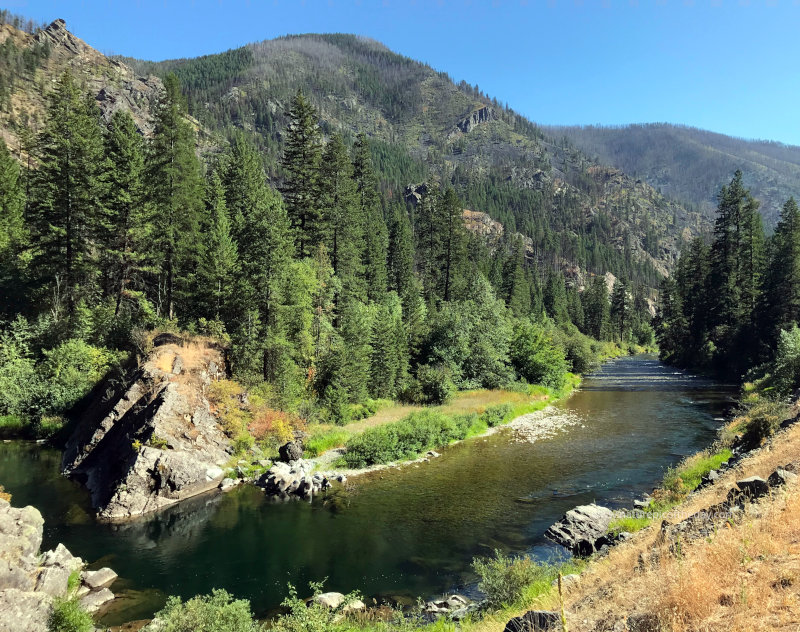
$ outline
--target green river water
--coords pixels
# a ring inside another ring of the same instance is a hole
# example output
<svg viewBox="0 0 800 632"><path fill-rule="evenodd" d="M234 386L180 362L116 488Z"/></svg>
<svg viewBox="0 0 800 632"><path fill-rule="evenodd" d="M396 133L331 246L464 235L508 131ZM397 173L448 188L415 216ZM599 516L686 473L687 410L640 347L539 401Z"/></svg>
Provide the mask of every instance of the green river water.
<svg viewBox="0 0 800 632"><path fill-rule="evenodd" d="M255 613L263 615L276 607L286 595L288 581L303 589L308 582L327 578L326 589L344 592L357 589L367 596L408 602L457 588L469 593L475 578L470 571L471 558L499 549L547 558L566 554L541 536L547 527L573 506L595 501L612 507L629 506L632 498L654 487L666 467L711 442L732 395L731 388L675 371L648 355L613 360L585 379L581 390L556 408L574 422L552 437L532 443L515 441L508 430L451 446L436 460L370 475L314 503L270 503L257 488L245 486L227 494L204 495L127 525L97 524L89 512L85 490L59 475L60 453L34 445L14 442L0 444L0 481L13 496L13 505L35 505L45 517L44 550L60 542L95 567L110 566L121 576L112 589L121 597L102 621L108 625L151 616L171 593L187 597L219 587L252 601Z"/></svg>

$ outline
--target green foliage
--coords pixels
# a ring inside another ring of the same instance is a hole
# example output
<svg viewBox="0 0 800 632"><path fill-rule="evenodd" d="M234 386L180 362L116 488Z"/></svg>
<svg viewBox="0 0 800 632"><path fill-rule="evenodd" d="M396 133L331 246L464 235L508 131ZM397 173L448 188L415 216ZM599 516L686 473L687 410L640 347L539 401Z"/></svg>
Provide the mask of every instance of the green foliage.
<svg viewBox="0 0 800 632"><path fill-rule="evenodd" d="M428 405L439 405L447 402L453 395L455 388L449 369L442 365L431 366L422 364L417 370L416 380L408 397L411 402Z"/></svg>
<svg viewBox="0 0 800 632"><path fill-rule="evenodd" d="M341 628L341 623L343 612L347 606L360 598L359 593L351 593L345 596L340 606L336 608L330 608L313 600L322 593L322 583L313 583L309 586L312 593L312 600L308 603L298 597L296 590L290 583L289 588L289 594L281 605L288 612L279 616L274 622L271 629L281 632L331 632Z"/></svg>
<svg viewBox="0 0 800 632"><path fill-rule="evenodd" d="M75 596L68 598L55 598L52 609L48 618L48 632L92 632L94 625L91 615L83 609Z"/></svg>
<svg viewBox="0 0 800 632"><path fill-rule="evenodd" d="M400 421L370 428L348 440L344 457L346 464L350 467L355 468L407 459L414 458L426 450L446 445L453 441L464 439L477 419L476 415L449 416L432 410L426 410L410 414Z"/></svg>
<svg viewBox="0 0 800 632"><path fill-rule="evenodd" d="M488 407L479 417L488 427L494 427L503 423L513 410L513 406L510 404L500 404L498 405Z"/></svg>
<svg viewBox="0 0 800 632"><path fill-rule="evenodd" d="M226 590L213 590L211 595L196 596L184 602L178 597L170 597L163 609L156 614L159 632L260 632L261 626L253 619L249 602L245 600L235 600Z"/></svg>
<svg viewBox="0 0 800 632"><path fill-rule="evenodd" d="M780 331L777 349L771 368L775 390L778 395L784 397L791 395L800 383L800 328L794 323L790 329Z"/></svg>
<svg viewBox="0 0 800 632"><path fill-rule="evenodd" d="M564 383L568 368L564 353L559 346L555 344L545 328L538 324L527 321L520 321L515 325L510 347L510 357L512 364L521 377L532 384L539 384L559 389Z"/></svg>
<svg viewBox="0 0 800 632"><path fill-rule="evenodd" d="M306 455L313 458L331 449L344 446L351 435L348 431L335 429L312 435L312 436L304 441L304 450Z"/></svg>
<svg viewBox="0 0 800 632"><path fill-rule="evenodd" d="M22 434L26 426L25 423L21 417L17 415L0 415L0 439L6 439L19 438Z"/></svg>
<svg viewBox="0 0 800 632"><path fill-rule="evenodd" d="M500 608L518 604L524 595L529 596L529 590L533 585L540 590L548 591L554 578L558 575L559 570L557 566L538 563L528 557L513 557L505 555L496 549L493 558L473 558L472 567L480 578L478 587L486 596L490 608Z"/></svg>

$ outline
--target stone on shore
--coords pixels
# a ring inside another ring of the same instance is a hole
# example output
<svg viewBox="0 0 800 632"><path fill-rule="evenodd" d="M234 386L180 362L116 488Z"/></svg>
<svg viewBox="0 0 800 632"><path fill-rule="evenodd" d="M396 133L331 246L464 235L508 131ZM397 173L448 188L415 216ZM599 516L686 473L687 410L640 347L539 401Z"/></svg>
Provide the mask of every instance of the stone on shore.
<svg viewBox="0 0 800 632"><path fill-rule="evenodd" d="M614 514L613 510L594 504L579 506L567 512L561 520L553 525L545 532L545 536L568 549L576 555L581 556L589 556L598 550L597 542L606 535Z"/></svg>

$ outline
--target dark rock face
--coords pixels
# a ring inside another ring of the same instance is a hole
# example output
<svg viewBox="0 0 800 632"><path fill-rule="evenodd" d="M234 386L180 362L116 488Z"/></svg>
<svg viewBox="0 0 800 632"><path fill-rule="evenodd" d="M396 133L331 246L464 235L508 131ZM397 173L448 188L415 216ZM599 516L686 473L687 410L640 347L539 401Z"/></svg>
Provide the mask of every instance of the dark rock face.
<svg viewBox="0 0 800 632"><path fill-rule="evenodd" d="M574 555L585 556L593 554L602 546L608 543L604 539L614 515L610 509L593 504L577 507L567 512L561 520L553 525L545 532L545 536L572 551Z"/></svg>
<svg viewBox="0 0 800 632"><path fill-rule="evenodd" d="M797 481L798 475L785 467L783 468L778 468L771 474L767 480L767 484L771 487L780 487Z"/></svg>
<svg viewBox="0 0 800 632"><path fill-rule="evenodd" d="M457 123L457 127L461 132L466 134L473 130L477 126L483 123L486 123L497 118L494 109L488 106L483 106L473 112Z"/></svg>
<svg viewBox="0 0 800 632"><path fill-rule="evenodd" d="M0 499L0 631L27 632L48 632L47 620L53 599L67 595L70 574L83 569L83 560L74 556L61 543L53 550L40 554L39 549L42 541L43 521L40 513L34 507L14 508L7 501ZM118 576L112 570L105 568L95 572L85 571L81 573L81 583L77 593L83 606L93 612L115 597L108 587Z"/></svg>
<svg viewBox="0 0 800 632"><path fill-rule="evenodd" d="M520 617L515 617L508 621L503 632L548 632L560 630L561 626L561 622L559 613L551 611L529 611Z"/></svg>
<svg viewBox="0 0 800 632"><path fill-rule="evenodd" d="M218 487L225 475L221 467L229 458L230 442L218 424L203 393L213 378L210 368L218 376L223 362L221 350L208 346L188 351L168 338L160 342L146 362L134 372L127 386L108 399L98 397L82 417L82 421L67 442L62 462L63 472L85 484L100 518L111 520L122 520L151 512L189 497Z"/></svg>
<svg viewBox="0 0 800 632"><path fill-rule="evenodd" d="M298 461L302 459L303 455L303 445L301 441L293 441L285 444L279 448L279 460L285 463L289 463L293 461Z"/></svg>
<svg viewBox="0 0 800 632"><path fill-rule="evenodd" d="M769 493L770 487L767 482L763 478L756 476L747 478L736 481L736 487L730 490L728 496L728 502L731 504L740 503L746 500L754 500L763 496Z"/></svg>

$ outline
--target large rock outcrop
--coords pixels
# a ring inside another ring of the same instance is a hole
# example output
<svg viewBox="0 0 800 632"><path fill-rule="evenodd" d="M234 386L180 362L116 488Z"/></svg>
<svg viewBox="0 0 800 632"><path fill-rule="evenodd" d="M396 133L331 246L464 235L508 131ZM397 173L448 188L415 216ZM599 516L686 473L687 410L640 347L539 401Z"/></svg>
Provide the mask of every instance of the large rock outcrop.
<svg viewBox="0 0 800 632"><path fill-rule="evenodd" d="M148 358L133 374L126 385L105 398L97 398L67 443L62 462L63 472L86 485L91 494L91 502L101 519L122 520L148 513L217 487L224 476L222 468L231 455L230 442L218 424L205 395L210 382L223 376L224 360L222 350L212 343L183 340L175 336L163 335L154 340L155 348Z"/></svg>
<svg viewBox="0 0 800 632"><path fill-rule="evenodd" d="M561 520L553 525L545 532L545 536L572 551L574 555L585 556L590 555L600 548L601 539L605 538L615 514L612 510L595 504L589 504L576 507L565 514Z"/></svg>
<svg viewBox="0 0 800 632"><path fill-rule="evenodd" d="M108 567L97 571L83 571L83 561L71 554L61 543L53 550L40 554L44 522L39 511L32 507L13 508L8 501L0 499L0 632L47 632L47 621L54 598L68 596L69 581L71 574L80 572L80 583L74 587L75 595L86 609L93 612L115 597L108 587L118 576Z"/></svg>

